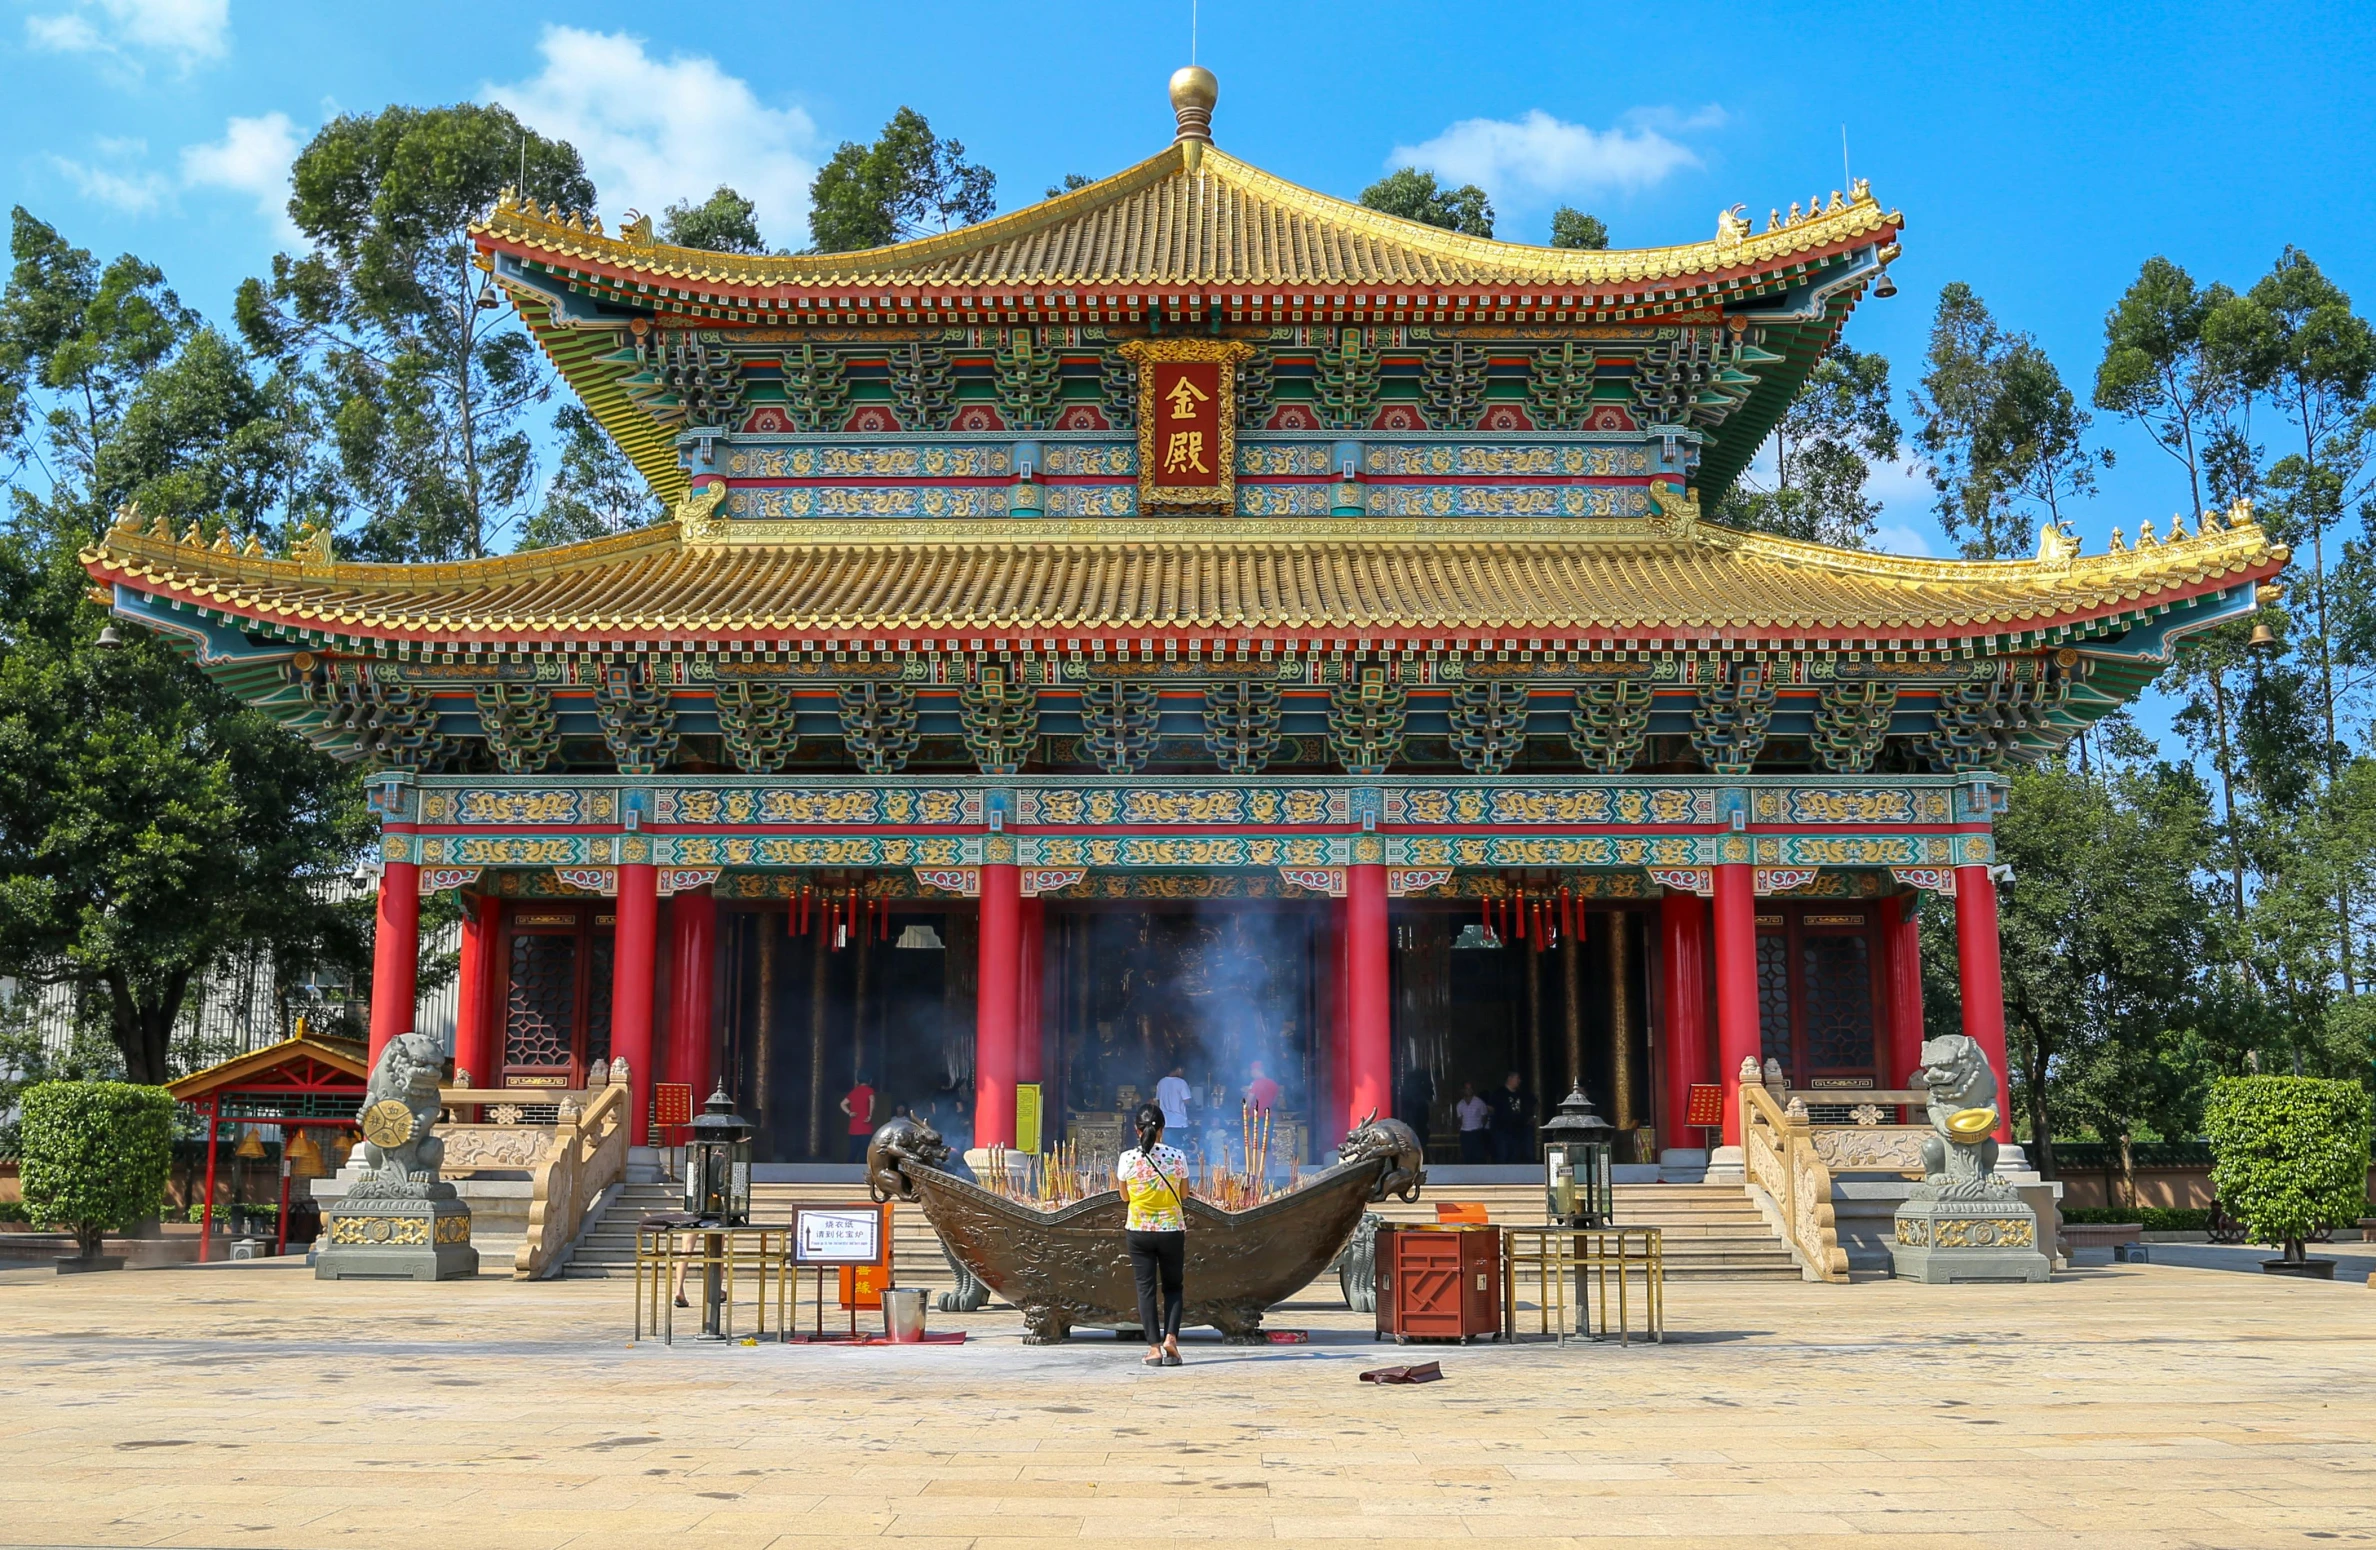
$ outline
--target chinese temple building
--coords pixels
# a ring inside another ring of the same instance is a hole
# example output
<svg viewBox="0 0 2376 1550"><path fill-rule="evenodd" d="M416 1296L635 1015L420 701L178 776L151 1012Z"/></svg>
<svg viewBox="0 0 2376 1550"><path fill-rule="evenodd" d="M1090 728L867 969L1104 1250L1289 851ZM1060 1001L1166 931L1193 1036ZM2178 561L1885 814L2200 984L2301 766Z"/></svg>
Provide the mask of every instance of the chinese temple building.
<svg viewBox="0 0 2376 1550"><path fill-rule="evenodd" d="M382 839L372 1043L412 1026L421 899L455 889L467 912L455 1064L476 1087L576 1088L594 1060L628 1064L640 1115L656 1081L728 1086L777 1161L845 1157L857 1082L973 1143L1115 1138L1118 1112L1177 1067L1226 1147L1259 1061L1288 1150L1313 1159L1370 1110L1412 1118L1450 1158L1458 1089L1586 1090L1623 1133L1622 1160L1692 1159L1691 1089L1772 1059L1796 1088L1898 1087L1922 1035L1917 910L1953 911L1967 1032L2005 1069L1991 832L2010 767L2048 755L2149 682L2181 636L2248 613L2286 558L2241 509L2091 555L2050 527L2033 558L1990 564L1836 550L1709 522L1860 299L1887 293L1904 221L1860 184L1666 249L1559 251L1452 234L1292 186L1211 143L1212 77L1175 76L1176 139L1115 176L973 227L866 252L766 257L697 251L507 196L474 232L481 267L672 513L655 527L561 548L441 565L355 563L319 532L282 557L127 517L84 557L119 617L181 641L209 674L330 752L368 763Z"/></svg>

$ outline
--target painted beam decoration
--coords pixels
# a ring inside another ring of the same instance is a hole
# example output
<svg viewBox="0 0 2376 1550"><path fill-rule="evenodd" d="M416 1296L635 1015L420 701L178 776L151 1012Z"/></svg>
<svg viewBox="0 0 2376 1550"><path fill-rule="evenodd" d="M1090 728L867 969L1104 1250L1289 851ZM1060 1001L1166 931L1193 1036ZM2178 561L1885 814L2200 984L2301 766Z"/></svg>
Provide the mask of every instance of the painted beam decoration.
<svg viewBox="0 0 2376 1550"><path fill-rule="evenodd" d="M1235 509L1235 484L1238 467L1236 365L1256 353L1250 343L1207 339L1160 338L1126 341L1116 352L1138 372L1138 494L1142 509L1166 507L1228 511Z"/></svg>

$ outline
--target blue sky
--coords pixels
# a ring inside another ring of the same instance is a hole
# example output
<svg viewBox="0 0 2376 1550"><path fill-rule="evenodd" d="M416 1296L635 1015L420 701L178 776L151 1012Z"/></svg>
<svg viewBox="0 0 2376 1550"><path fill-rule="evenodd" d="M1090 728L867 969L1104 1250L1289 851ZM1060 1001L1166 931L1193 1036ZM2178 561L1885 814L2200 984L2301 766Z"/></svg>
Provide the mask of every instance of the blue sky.
<svg viewBox="0 0 2376 1550"><path fill-rule="evenodd" d="M1853 170L1909 219L1896 300L1866 304L1847 337L1890 356L1902 391L1916 377L1932 298L1948 278L1971 281L2008 325L2035 333L2084 398L2101 347L2101 317L2147 256L2164 252L2201 278L2248 285L2292 241L2376 309L2371 11L2353 7L1689 6L1335 4L1202 0L1197 54L1220 78L1217 142L1280 175L1348 198L1401 159L1488 184L1506 237L1542 241L1556 203L1601 213L1622 246L1698 239L1736 201L1756 215L1841 185L1843 125ZM271 5L222 0L0 0L0 199L27 206L103 256L130 249L163 265L184 298L215 316L288 234L279 210L292 151L331 114L491 96L585 151L609 217L730 182L757 198L770 240L799 245L806 180L839 140L868 137L904 102L993 168L1010 209L1069 171L1103 175L1156 150L1171 134L1163 82L1189 52L1189 3L764 5ZM2135 431L2099 426L2121 461L2078 523L2092 548L2112 526L2164 521L2186 498L2182 471ZM1889 479L1888 545L1945 553L1918 474Z"/></svg>

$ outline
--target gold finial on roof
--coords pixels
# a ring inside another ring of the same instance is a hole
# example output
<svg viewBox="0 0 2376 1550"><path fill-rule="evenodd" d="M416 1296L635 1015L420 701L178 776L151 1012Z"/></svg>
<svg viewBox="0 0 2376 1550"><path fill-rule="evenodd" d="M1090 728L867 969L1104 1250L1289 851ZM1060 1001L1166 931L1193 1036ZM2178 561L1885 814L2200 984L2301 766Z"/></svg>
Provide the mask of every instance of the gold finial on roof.
<svg viewBox="0 0 2376 1550"><path fill-rule="evenodd" d="M1210 71L1193 64L1177 70L1171 78L1168 91L1177 122L1176 141L1184 147L1184 159L1191 172L1199 164L1203 147L1211 143L1211 116L1218 94L1217 80Z"/></svg>

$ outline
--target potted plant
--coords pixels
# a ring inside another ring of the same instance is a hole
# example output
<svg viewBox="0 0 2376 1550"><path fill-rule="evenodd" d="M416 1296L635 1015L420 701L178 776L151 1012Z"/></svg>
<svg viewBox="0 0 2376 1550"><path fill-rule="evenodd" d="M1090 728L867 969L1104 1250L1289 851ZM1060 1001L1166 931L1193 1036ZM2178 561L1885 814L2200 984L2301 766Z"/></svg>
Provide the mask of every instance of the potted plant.
<svg viewBox="0 0 2376 1550"><path fill-rule="evenodd" d="M2266 1272L2332 1279L2335 1261L2308 1259L2304 1242L2323 1228L2355 1220L2363 1208L2370 1162L2370 1107L2367 1094L2357 1082L2281 1076L2223 1078L2214 1083L2205 1115L2206 1133L2215 1157L2213 1180L2220 1207L2246 1226L2254 1241L2284 1245L2281 1258L2263 1262Z"/></svg>
<svg viewBox="0 0 2376 1550"><path fill-rule="evenodd" d="M21 1097L22 1186L29 1218L37 1226L68 1231L76 1238L79 1252L73 1260L60 1260L60 1270L105 1268L99 1249L107 1231L120 1231L160 1212L170 1160L174 1102L162 1088L115 1082L52 1081L29 1087Z"/></svg>

